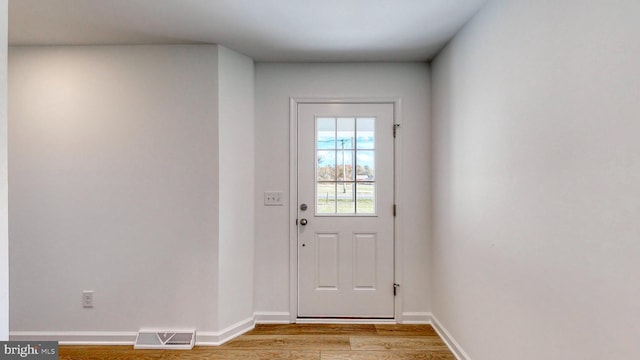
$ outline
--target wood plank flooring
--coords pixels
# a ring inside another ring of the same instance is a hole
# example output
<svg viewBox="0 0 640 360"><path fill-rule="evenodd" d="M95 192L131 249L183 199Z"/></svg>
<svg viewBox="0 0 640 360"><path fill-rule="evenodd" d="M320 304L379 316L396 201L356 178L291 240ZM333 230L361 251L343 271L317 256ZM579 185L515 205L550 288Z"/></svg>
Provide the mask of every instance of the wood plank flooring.
<svg viewBox="0 0 640 360"><path fill-rule="evenodd" d="M427 325L403 325L387 324L377 325L347 324L343 325L293 324L279 324L277 325L256 325L255 329L219 347L196 347L191 351L177 350L133 350L132 346L60 346L60 360L110 360L123 359L146 360L256 360L260 359L281 360L456 360L453 355L431 326Z"/></svg>

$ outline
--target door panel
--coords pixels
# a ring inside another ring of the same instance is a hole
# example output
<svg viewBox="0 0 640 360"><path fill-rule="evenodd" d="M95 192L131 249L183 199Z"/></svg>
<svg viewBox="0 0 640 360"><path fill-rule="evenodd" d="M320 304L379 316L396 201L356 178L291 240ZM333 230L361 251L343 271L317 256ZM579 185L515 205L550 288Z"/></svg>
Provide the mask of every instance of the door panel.
<svg viewBox="0 0 640 360"><path fill-rule="evenodd" d="M315 234L316 265L316 289L327 289L338 290L338 249L339 239L338 234Z"/></svg>
<svg viewBox="0 0 640 360"><path fill-rule="evenodd" d="M393 284L394 280L393 197L393 104L298 104L298 317L394 318ZM307 204L306 210L302 210L301 204Z"/></svg>
<svg viewBox="0 0 640 360"><path fill-rule="evenodd" d="M353 260L354 274L354 289L363 289L374 290L377 288L376 277L377 261L378 263L376 251L377 234L354 234L353 238L354 254Z"/></svg>

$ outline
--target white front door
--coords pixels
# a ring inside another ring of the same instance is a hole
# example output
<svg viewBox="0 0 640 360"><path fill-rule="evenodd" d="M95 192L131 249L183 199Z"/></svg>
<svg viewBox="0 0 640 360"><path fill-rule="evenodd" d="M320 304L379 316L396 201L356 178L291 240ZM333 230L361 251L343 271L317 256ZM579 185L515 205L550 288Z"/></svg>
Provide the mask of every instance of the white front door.
<svg viewBox="0 0 640 360"><path fill-rule="evenodd" d="M393 207L394 189L393 178L394 141L393 137L394 105L385 103L363 104L310 104L300 103L298 109L298 317L363 318L394 318L394 228Z"/></svg>

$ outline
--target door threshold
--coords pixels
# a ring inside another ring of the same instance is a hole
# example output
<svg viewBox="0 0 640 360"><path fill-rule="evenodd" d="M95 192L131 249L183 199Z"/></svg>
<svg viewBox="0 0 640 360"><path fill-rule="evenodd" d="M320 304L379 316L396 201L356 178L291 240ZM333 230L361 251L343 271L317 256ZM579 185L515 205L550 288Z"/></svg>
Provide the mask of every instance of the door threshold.
<svg viewBox="0 0 640 360"><path fill-rule="evenodd" d="M395 324L397 323L396 319L380 318L297 318L295 322L298 324Z"/></svg>

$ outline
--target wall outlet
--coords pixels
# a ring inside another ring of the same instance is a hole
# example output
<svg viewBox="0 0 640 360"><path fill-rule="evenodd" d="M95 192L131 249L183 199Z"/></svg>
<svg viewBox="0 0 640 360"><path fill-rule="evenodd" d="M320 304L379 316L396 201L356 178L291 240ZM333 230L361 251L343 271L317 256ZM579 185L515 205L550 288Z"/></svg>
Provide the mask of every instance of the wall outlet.
<svg viewBox="0 0 640 360"><path fill-rule="evenodd" d="M283 204L283 192L281 191L268 191L264 192L264 205L269 206L282 206Z"/></svg>
<svg viewBox="0 0 640 360"><path fill-rule="evenodd" d="M92 290L84 290L82 293L82 306L85 308L93 308L93 299L94 291Z"/></svg>

